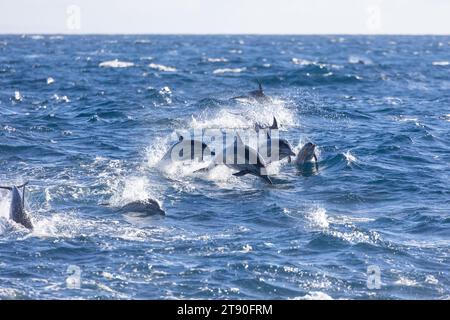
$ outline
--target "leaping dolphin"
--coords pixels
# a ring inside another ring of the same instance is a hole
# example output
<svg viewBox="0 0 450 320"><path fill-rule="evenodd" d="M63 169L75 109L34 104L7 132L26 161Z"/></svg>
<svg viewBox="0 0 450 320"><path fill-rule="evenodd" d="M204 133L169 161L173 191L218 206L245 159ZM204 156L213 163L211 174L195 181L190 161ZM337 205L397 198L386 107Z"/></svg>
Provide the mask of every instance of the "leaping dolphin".
<svg viewBox="0 0 450 320"><path fill-rule="evenodd" d="M169 149L164 156L163 159L170 159L178 161L191 160L198 158L203 161L204 156L215 155L214 151L211 151L208 145L201 141L192 139L185 139L183 135L179 135L179 140L173 145Z"/></svg>
<svg viewBox="0 0 450 320"><path fill-rule="evenodd" d="M263 90L262 85L259 80L257 80L258 86L258 90L256 90L249 92L248 96L239 96L231 98L233 99L246 99L250 98L261 104L265 103L269 103L273 101L272 100L269 96L265 95Z"/></svg>
<svg viewBox="0 0 450 320"><path fill-rule="evenodd" d="M267 174L267 164L261 155L255 150L244 143L238 134L233 144L225 148L222 154L216 155L213 162L210 166L194 171L197 172L203 172L208 171L218 165L223 164L238 171L232 175L240 177L249 174L250 174L261 178L269 184L274 184ZM223 163L223 156L232 153L234 156L233 160L230 164L228 157ZM238 152L238 143L242 148L242 152ZM257 163L251 163L255 161Z"/></svg>
<svg viewBox="0 0 450 320"><path fill-rule="evenodd" d="M25 210L25 188L28 183L27 181L24 185L8 187L4 186L0 186L0 189L5 189L11 191L12 197L11 195L10 214L10 218L17 223L21 224L25 227L31 230L33 229L33 225L30 217ZM22 195L20 194L19 189L22 188Z"/></svg>

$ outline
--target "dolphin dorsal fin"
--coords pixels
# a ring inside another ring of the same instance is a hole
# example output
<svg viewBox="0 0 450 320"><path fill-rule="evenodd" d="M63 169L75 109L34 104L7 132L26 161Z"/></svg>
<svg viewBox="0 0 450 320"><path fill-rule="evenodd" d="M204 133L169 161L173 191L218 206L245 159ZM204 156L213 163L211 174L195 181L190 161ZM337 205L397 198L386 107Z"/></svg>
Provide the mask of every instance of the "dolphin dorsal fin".
<svg viewBox="0 0 450 320"><path fill-rule="evenodd" d="M241 144L244 145L245 145L245 144L239 134L240 133L236 133L236 141Z"/></svg>
<svg viewBox="0 0 450 320"><path fill-rule="evenodd" d="M271 127L269 128L272 129L278 129L279 127L278 128L278 123L276 118L274 115L273 119L273 123Z"/></svg>
<svg viewBox="0 0 450 320"><path fill-rule="evenodd" d="M259 89L260 92L263 93L262 85L260 81L258 79L255 81L257 81Z"/></svg>

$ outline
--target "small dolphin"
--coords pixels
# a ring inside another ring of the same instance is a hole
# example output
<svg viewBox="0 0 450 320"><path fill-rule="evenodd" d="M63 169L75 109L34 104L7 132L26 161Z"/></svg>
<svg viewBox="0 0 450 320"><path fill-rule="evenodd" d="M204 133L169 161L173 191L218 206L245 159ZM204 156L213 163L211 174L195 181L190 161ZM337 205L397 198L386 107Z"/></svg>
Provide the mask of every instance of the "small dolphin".
<svg viewBox="0 0 450 320"><path fill-rule="evenodd" d="M195 172L203 172L208 171L218 165L223 164L238 171L232 175L239 177L250 174L261 178L268 183L273 185L273 182L267 174L267 164L261 155L255 150L244 143L239 135L236 136L235 143L224 149L222 154L217 154L211 166L194 171ZM228 154L234 154L234 158L232 162L228 163L229 159L225 159L225 162L219 160L224 160L223 156ZM238 144L241 145L243 152L238 152ZM251 161L256 160L256 163L250 163Z"/></svg>
<svg viewBox="0 0 450 320"><path fill-rule="evenodd" d="M257 79L258 85L258 90L256 90L249 92L248 96L239 96L231 98L233 99L246 99L250 98L261 104L268 103L272 102L272 100L269 96L265 95L263 90L262 88L262 84Z"/></svg>
<svg viewBox="0 0 450 320"><path fill-rule="evenodd" d="M25 210L24 206L25 197L24 199L25 193L25 188L28 182L24 184L19 186L14 186L10 187L0 186L0 189L6 189L11 191L12 197L11 195L10 214L10 218L17 223L21 224L25 227L31 230L33 229L33 225L30 217ZM22 196L18 189L22 188Z"/></svg>
<svg viewBox="0 0 450 320"><path fill-rule="evenodd" d="M315 152L316 145L310 142L307 142L302 148L299 152L294 162L297 166L302 166L308 163L315 163L316 167L318 162Z"/></svg>
<svg viewBox="0 0 450 320"><path fill-rule="evenodd" d="M118 211L124 213L142 213L146 215L165 215L165 211L161 208L159 204L156 200L149 198L148 198L144 200L139 200L131 202L121 207Z"/></svg>
<svg viewBox="0 0 450 320"><path fill-rule="evenodd" d="M183 135L179 135L179 141L174 144L170 148L166 153L162 159L169 159L181 161L188 160L193 160L197 158L203 161L204 157L210 155L215 155L215 152L211 151L208 145L201 141L192 139L185 139ZM177 155L175 150L179 151ZM201 154L196 154L200 152L201 149Z"/></svg>

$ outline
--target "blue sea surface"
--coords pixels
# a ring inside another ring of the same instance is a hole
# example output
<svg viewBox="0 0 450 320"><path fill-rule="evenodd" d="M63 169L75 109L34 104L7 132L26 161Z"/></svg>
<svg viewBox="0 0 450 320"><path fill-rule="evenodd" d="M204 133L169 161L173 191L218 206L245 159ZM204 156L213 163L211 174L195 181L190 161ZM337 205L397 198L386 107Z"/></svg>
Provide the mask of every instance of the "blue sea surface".
<svg viewBox="0 0 450 320"><path fill-rule="evenodd" d="M0 299L450 299L450 36L24 36L0 35L0 186L30 181L25 200L36 228L31 232L9 219L10 192L0 190ZM235 177L227 167L220 166L207 173L193 173L203 165L195 161L162 164L160 160L175 141L179 130L208 129L252 129L256 122L270 124L274 115L281 123L281 133L298 151L308 140L318 145L319 171L309 175L283 160L269 165L273 186L254 176ZM114 208L149 196L159 200L167 216L141 216L118 213ZM272 104L240 103L229 99L257 89L257 79L262 82L266 94L273 98ZM80 281L78 287L71 282L76 275Z"/></svg>

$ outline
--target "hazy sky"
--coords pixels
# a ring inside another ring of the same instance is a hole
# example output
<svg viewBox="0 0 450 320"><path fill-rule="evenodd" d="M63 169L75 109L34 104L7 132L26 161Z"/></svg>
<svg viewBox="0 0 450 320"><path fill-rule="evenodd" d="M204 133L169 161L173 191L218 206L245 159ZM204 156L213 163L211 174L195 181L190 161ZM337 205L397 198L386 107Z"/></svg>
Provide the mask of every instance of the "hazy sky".
<svg viewBox="0 0 450 320"><path fill-rule="evenodd" d="M374 33L391 34L450 34L450 0L271 0L112 0L0 0L0 33L188 33L205 34L228 33L299 34L370 34Z"/></svg>

